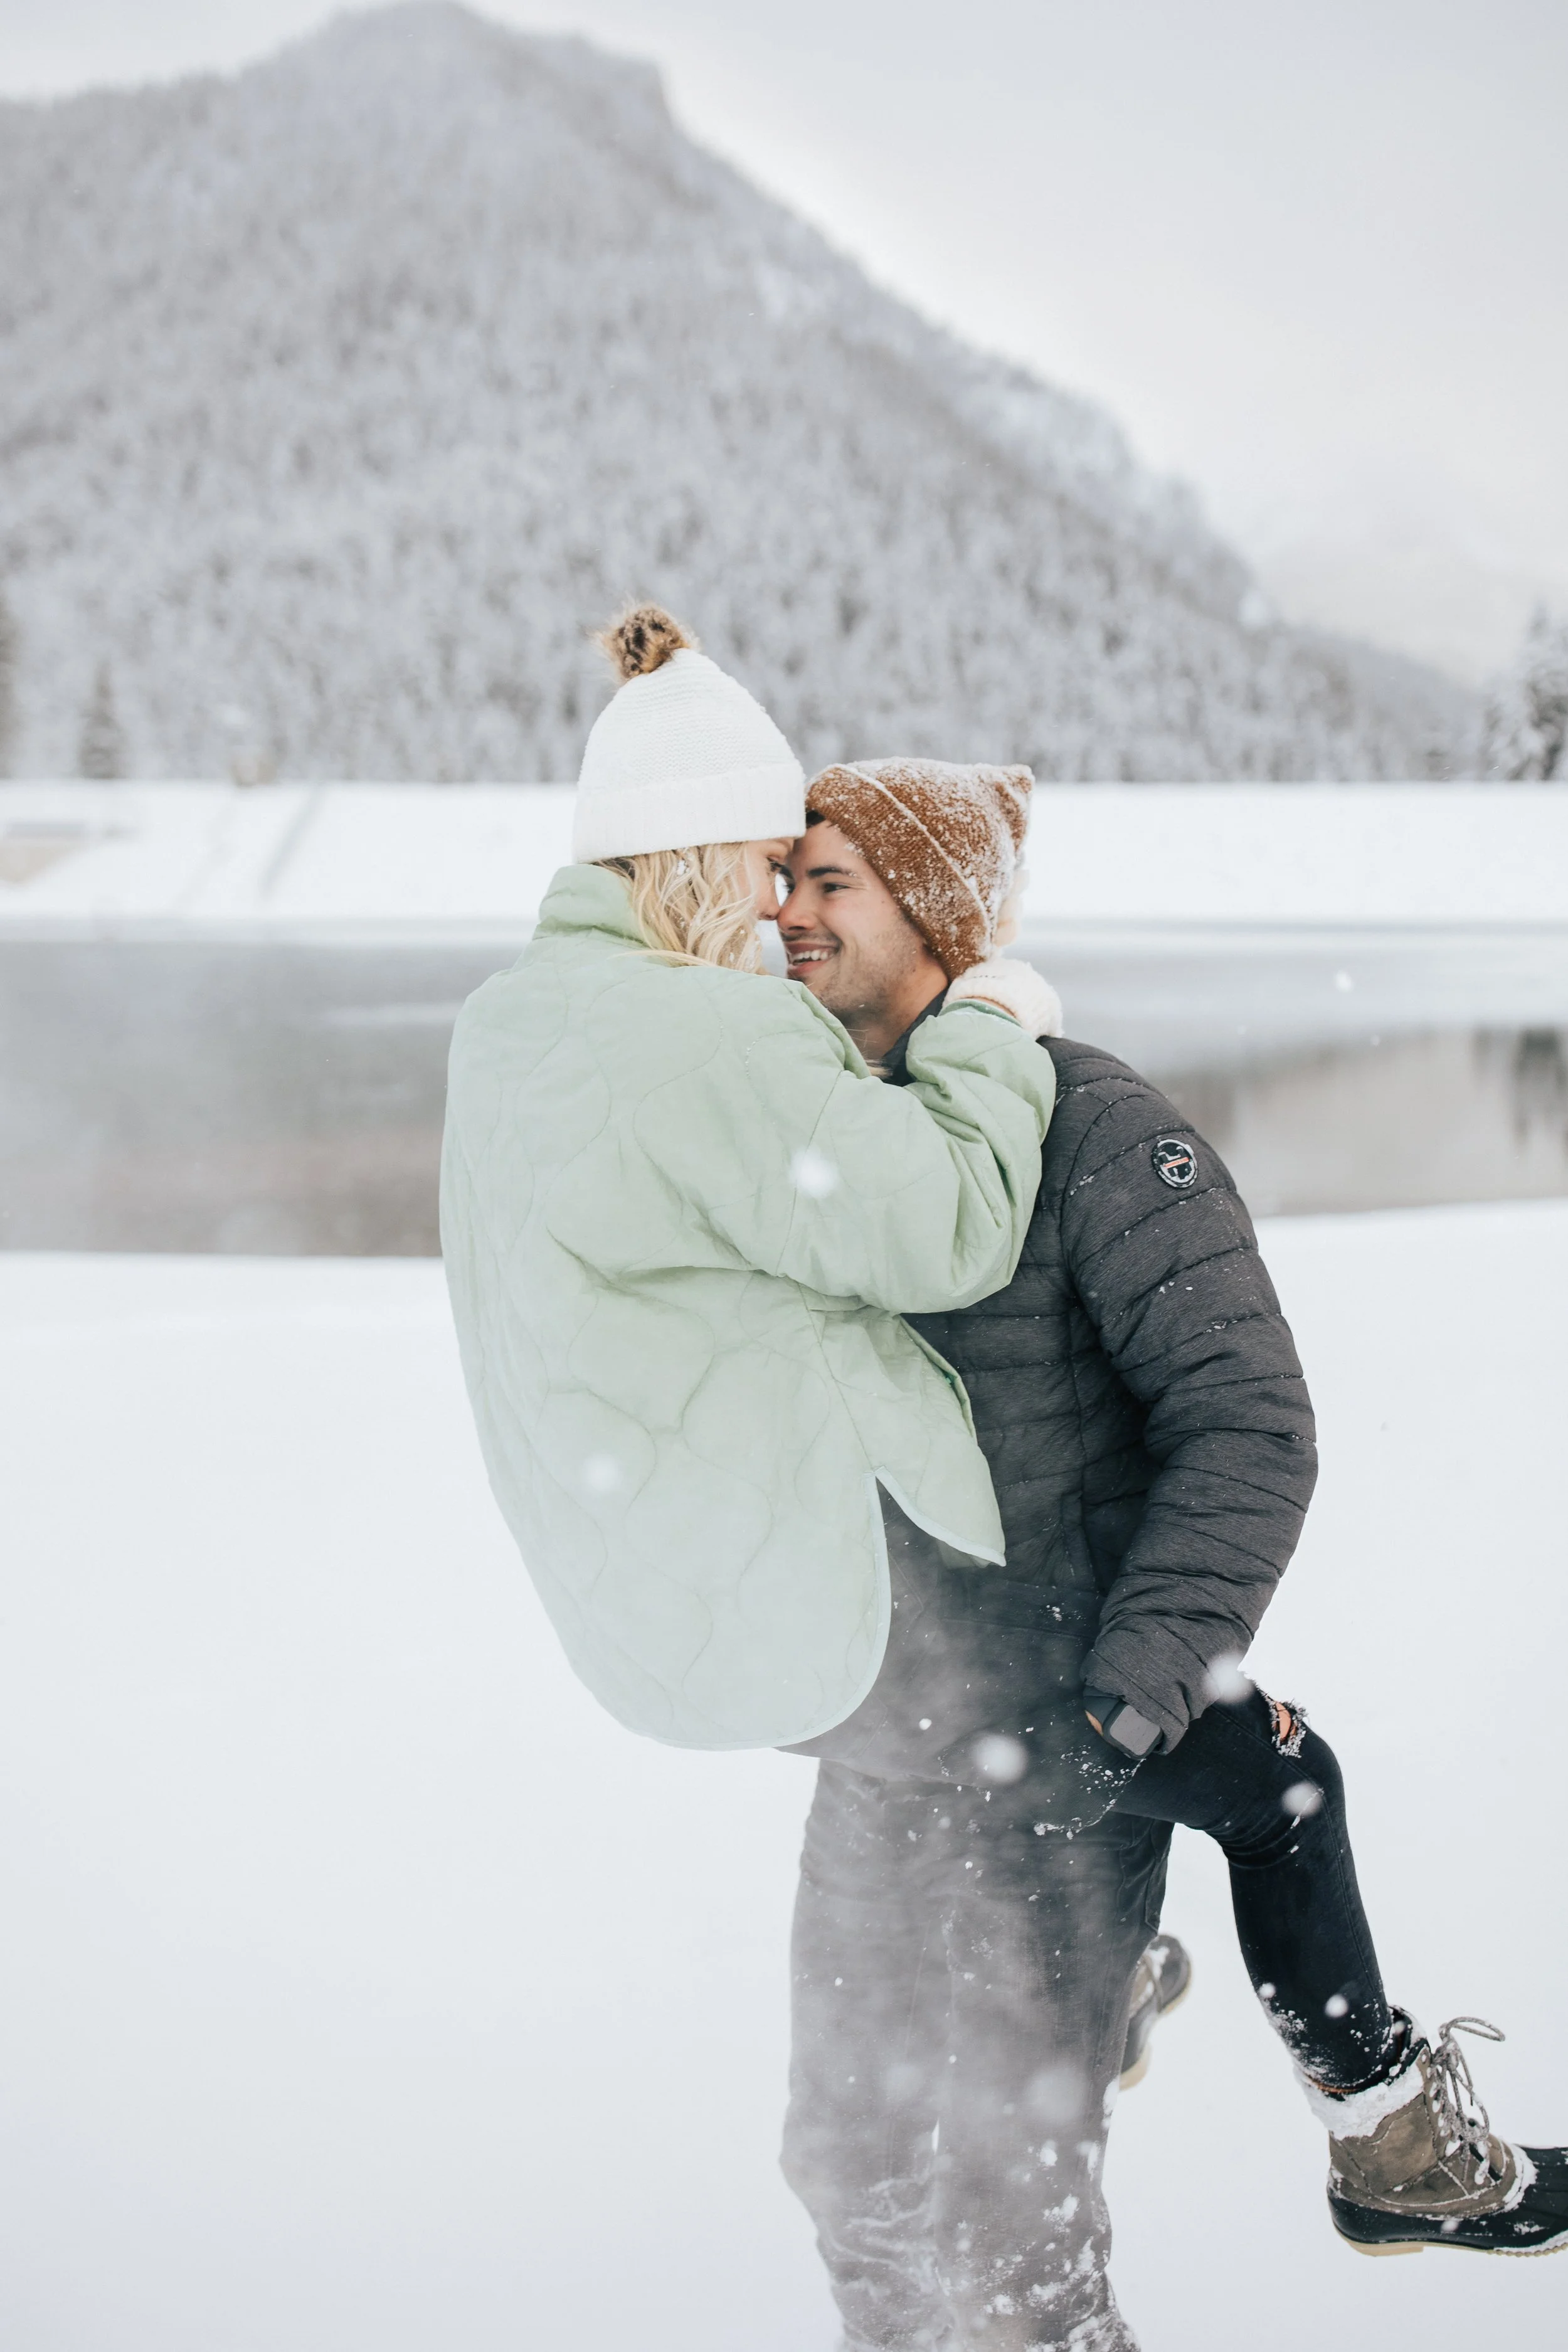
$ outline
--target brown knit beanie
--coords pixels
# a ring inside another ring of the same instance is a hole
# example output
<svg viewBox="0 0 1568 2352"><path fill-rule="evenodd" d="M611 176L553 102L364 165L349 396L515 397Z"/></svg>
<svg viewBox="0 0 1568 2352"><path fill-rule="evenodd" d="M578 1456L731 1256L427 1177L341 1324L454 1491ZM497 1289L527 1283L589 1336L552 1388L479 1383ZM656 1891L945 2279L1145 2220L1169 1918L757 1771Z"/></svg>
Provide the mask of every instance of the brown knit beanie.
<svg viewBox="0 0 1568 2352"><path fill-rule="evenodd" d="M806 809L838 826L887 886L952 980L986 957L1026 836L1033 774L1027 767L956 765L925 760L898 759L830 767L807 787Z"/></svg>

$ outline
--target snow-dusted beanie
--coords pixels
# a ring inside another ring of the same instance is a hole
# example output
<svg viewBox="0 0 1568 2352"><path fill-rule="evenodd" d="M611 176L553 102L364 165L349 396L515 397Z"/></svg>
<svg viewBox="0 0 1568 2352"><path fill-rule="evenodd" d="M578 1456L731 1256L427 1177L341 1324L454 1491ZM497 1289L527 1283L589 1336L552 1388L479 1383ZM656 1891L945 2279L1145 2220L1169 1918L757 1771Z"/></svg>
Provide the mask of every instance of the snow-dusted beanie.
<svg viewBox="0 0 1568 2352"><path fill-rule="evenodd" d="M594 724L583 755L574 821L573 853L578 863L654 851L798 835L805 827L804 773L782 733L748 691L701 653L688 632L658 607L643 606L627 614L600 638L625 682Z"/></svg>
<svg viewBox="0 0 1568 2352"><path fill-rule="evenodd" d="M951 978L986 958L994 942L998 919L1012 888L1027 824L1033 774L1026 767L957 765L925 760L898 759L831 767L814 779L806 793L807 808L838 826L885 883Z"/></svg>

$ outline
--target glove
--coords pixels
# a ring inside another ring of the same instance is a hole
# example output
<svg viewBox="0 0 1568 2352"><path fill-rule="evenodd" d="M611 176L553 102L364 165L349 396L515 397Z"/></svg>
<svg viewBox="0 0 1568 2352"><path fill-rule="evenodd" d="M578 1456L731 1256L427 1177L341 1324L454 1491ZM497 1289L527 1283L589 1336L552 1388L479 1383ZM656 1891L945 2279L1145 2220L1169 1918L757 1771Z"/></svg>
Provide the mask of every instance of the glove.
<svg viewBox="0 0 1568 2352"><path fill-rule="evenodd" d="M970 968L952 982L947 992L944 1011L963 1003L980 1003L1014 1018L1033 1037L1063 1034L1062 1009L1056 991L1032 966L1017 958L994 957Z"/></svg>
<svg viewBox="0 0 1568 2352"><path fill-rule="evenodd" d="M1104 1740L1125 1755L1142 1759L1160 1744L1161 1731L1129 1703L1107 1694L1086 1691L1084 1696L1085 1710Z"/></svg>

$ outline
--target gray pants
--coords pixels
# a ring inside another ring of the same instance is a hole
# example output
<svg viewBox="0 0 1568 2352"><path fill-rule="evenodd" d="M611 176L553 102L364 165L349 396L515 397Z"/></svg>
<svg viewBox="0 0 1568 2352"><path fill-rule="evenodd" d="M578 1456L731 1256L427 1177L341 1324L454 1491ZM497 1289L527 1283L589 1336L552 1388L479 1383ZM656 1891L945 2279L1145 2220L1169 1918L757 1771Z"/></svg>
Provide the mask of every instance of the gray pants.
<svg viewBox="0 0 1568 2352"><path fill-rule="evenodd" d="M1136 2352L1106 2275L1111 2233L1100 2180L1110 2099L1122 2053L1132 1970L1160 1913L1169 1828L1112 1814L1075 1836L1038 1835L1007 1792L886 1781L824 1761L806 1832L793 1948L794 2042L784 2169L813 2217L851 2352Z"/></svg>
<svg viewBox="0 0 1568 2352"><path fill-rule="evenodd" d="M1039 1764L1014 1785L970 1786L973 1731L1013 1720L1008 1708L1055 1674L1062 1690L1044 1701L1084 1740L1076 1639L1052 1596L1010 1583L995 1570L967 1575L889 1504L885 1508L896 1612L887 1661L875 1690L846 1723L806 1747L822 1759L805 1839L793 1946L793 2057L784 2169L810 2212L853 2352L1136 2352L1106 2275L1111 2233L1100 2180L1110 2094L1121 2063L1133 1969L1160 1914L1170 1826L1108 1812L1073 1831L1037 1832L1044 1811L1061 1820L1052 1769ZM1045 1728L1042 1708L1030 1701L1019 1721Z"/></svg>

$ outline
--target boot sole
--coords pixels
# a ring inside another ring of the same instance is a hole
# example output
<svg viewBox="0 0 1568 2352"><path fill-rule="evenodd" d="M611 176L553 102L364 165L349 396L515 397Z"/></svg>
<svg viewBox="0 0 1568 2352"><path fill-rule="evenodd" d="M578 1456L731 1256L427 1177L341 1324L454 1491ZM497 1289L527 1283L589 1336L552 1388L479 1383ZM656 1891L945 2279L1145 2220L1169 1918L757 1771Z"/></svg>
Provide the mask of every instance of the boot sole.
<svg viewBox="0 0 1568 2352"><path fill-rule="evenodd" d="M1568 2250L1568 2233L1549 2244L1531 2247L1479 2245L1456 2237L1380 2242L1363 2242L1349 2235L1335 2224L1336 2233L1346 2246L1363 2255L1376 2258L1420 2253L1428 2250L1455 2250L1513 2259L1541 2259Z"/></svg>
<svg viewBox="0 0 1568 2352"><path fill-rule="evenodd" d="M1119 2090L1125 2091L1140 2084L1149 2073L1152 2059L1154 2033L1152 2028L1142 2053L1132 2067L1121 2074L1118 2079ZM1176 2011L1185 2001L1192 1990L1194 1970L1180 1992L1157 2014L1156 2026Z"/></svg>

